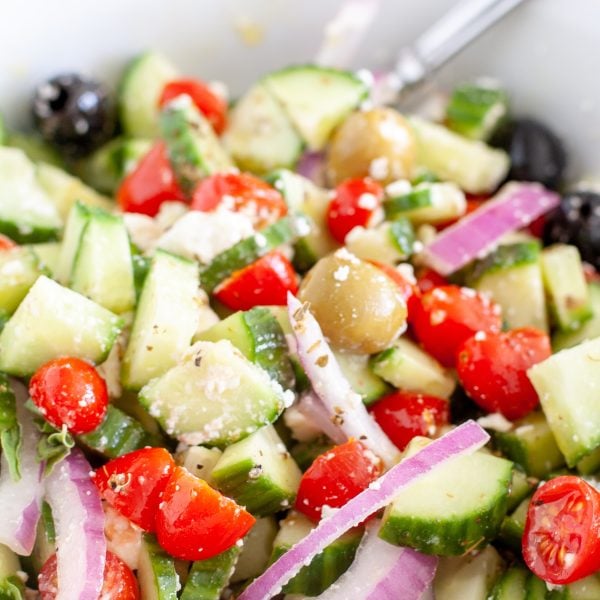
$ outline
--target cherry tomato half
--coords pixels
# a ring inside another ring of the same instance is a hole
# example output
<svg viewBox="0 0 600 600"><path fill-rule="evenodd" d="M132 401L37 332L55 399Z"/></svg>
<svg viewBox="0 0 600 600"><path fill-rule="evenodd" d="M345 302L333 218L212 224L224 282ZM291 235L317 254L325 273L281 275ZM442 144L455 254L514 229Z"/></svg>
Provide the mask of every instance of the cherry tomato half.
<svg viewBox="0 0 600 600"><path fill-rule="evenodd" d="M158 543L172 556L185 560L201 560L210 558L226 550L232 546L247 533L255 522L255 518L243 508L211 487L204 481L192 475L182 467L175 467L163 493L163 499L156 517Z"/></svg>
<svg viewBox="0 0 600 600"><path fill-rule="evenodd" d="M0 234L0 251L2 251L10 249L16 246L17 244L10 238L2 234Z"/></svg>
<svg viewBox="0 0 600 600"><path fill-rule="evenodd" d="M101 424L106 414L108 405L108 395L106 383L93 366L85 361L74 357L64 357L51 360L40 367L31 378L29 385L29 393L34 403L47 421L60 430L64 424L70 432L79 435L93 431Z"/></svg>
<svg viewBox="0 0 600 600"><path fill-rule="evenodd" d="M306 472L302 476L295 504L296 509L315 521L319 521L322 515L324 505L334 508L341 507L349 500L367 488L369 484L379 477L381 470L381 465L378 459L361 443L355 440L351 440L343 444L334 447L316 458Z"/></svg>
<svg viewBox="0 0 600 600"><path fill-rule="evenodd" d="M261 228L276 221L287 213L287 205L280 192L262 180L248 173L217 173L202 180L194 192L191 206L191 210L211 211L221 206L236 212L242 212L251 217L256 227Z"/></svg>
<svg viewBox="0 0 600 600"><path fill-rule="evenodd" d="M179 79L167 83L164 88L159 101L161 107L178 96L184 94L190 96L194 104L210 123L217 134L221 134L226 127L227 105L224 99L211 90L207 84L197 79Z"/></svg>
<svg viewBox="0 0 600 600"><path fill-rule="evenodd" d="M411 321L416 335L426 351L447 367L454 367L457 351L464 341L479 331L490 332L499 332L502 324L499 306L493 303L485 296L471 289L452 285L448 285L435 288L423 294L421 301L414 312Z"/></svg>
<svg viewBox="0 0 600 600"><path fill-rule="evenodd" d="M449 423L449 403L445 399L412 392L397 391L382 398L369 408L369 411L386 434L399 449L403 450L414 437L419 436L435 437L439 432L441 427Z"/></svg>
<svg viewBox="0 0 600 600"><path fill-rule="evenodd" d="M550 480L539 487L530 501L522 542L523 557L527 565L538 577L552 584L567 584L592 574L600 569L600 493L581 478L574 476L562 476Z"/></svg>
<svg viewBox="0 0 600 600"><path fill-rule="evenodd" d="M108 550L106 557L103 586L99 597L103 600L139 600L140 596L137 580L130 568L119 558ZM38 586L41 600L55 600L58 593L57 554L52 554L44 564L38 576Z"/></svg>
<svg viewBox="0 0 600 600"><path fill-rule="evenodd" d="M523 417L533 410L539 403L538 396L527 375L527 369L551 356L550 339L545 332L532 328L522 328L503 333L479 333L467 340L459 350L456 367L460 381L468 395L480 406L490 412L500 412L507 418L513 420Z"/></svg>
<svg viewBox="0 0 600 600"><path fill-rule="evenodd" d="M214 296L227 307L233 310L248 310L255 306L262 305L286 305L288 291L295 295L298 289L297 277L293 267L289 260L280 252L275 251L266 255L250 265L234 273L214 291Z"/></svg>
<svg viewBox="0 0 600 600"><path fill-rule="evenodd" d="M101 496L119 512L144 530L154 532L156 515L163 491L175 466L174 460L168 451L163 448L142 448L112 460L95 472L94 482L100 492Z"/></svg>
<svg viewBox="0 0 600 600"><path fill-rule="evenodd" d="M327 219L328 228L332 235L339 243L343 244L346 236L354 227L359 226L366 227L376 211L380 208L384 193L383 186L370 178L356 178L344 181L335 188L334 195L328 206Z"/></svg>

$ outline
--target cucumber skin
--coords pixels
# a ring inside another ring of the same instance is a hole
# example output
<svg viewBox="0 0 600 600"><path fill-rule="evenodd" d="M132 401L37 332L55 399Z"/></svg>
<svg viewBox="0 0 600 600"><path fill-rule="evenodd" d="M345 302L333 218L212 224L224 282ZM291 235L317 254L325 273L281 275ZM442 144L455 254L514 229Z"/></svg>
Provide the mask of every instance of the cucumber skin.
<svg viewBox="0 0 600 600"><path fill-rule="evenodd" d="M520 242L513 244L501 245L493 252L484 258L476 261L469 270L465 277L468 286L472 287L485 275L527 264L536 263L539 259L541 249L539 241L533 240L526 242Z"/></svg>
<svg viewBox="0 0 600 600"><path fill-rule="evenodd" d="M148 600L177 600L177 589L179 581L175 568L174 559L165 552L159 545L155 537L151 534L145 533L143 536L143 546L141 553L147 553L147 559L150 564L148 566L152 572L146 574L153 577L153 589L146 591L141 584L142 597ZM142 569L138 569L138 577L141 583L140 570ZM140 558L140 568L142 562L143 558Z"/></svg>
<svg viewBox="0 0 600 600"><path fill-rule="evenodd" d="M181 596L179 600L219 600L221 593L226 586L231 576L240 551L239 546L234 546L224 552L212 558L194 562L191 568Z"/></svg>
<svg viewBox="0 0 600 600"><path fill-rule="evenodd" d="M58 228L52 227L45 227L37 226L30 228L28 226L27 231L12 222L0 219L0 233L10 238L19 244L38 243L57 240L59 236L59 232Z"/></svg>

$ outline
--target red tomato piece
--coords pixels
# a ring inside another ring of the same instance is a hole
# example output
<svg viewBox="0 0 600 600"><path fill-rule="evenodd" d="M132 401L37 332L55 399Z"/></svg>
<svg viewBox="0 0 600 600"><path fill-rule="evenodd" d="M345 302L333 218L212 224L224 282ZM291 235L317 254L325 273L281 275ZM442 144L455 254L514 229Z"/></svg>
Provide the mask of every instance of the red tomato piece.
<svg viewBox="0 0 600 600"><path fill-rule="evenodd" d="M381 465L377 457L360 442L355 440L351 440L329 450L316 458L302 477L294 507L314 521L320 521L322 514L322 510L325 505L332 508L340 507L368 487L381 473Z"/></svg>
<svg viewBox="0 0 600 600"><path fill-rule="evenodd" d="M174 173L169 160L164 142L159 141L152 148L139 162L134 170L126 176L120 185L116 195L120 208L125 212L141 213L154 217L158 212L163 202L172 201L179 201L183 202L187 200L184 194L177 183Z"/></svg>
<svg viewBox="0 0 600 600"><path fill-rule="evenodd" d="M107 550L104 574L104 583L99 597L103 600L139 600L140 596L137 579L129 567L119 558L111 552ZM57 597L58 591L57 559L56 554L52 554L44 564L38 576L38 584L41 600L53 600Z"/></svg>
<svg viewBox="0 0 600 600"><path fill-rule="evenodd" d="M537 489L530 502L522 542L523 557L527 565L538 577L552 584L567 584L592 574L600 569L600 493L581 478L574 476L561 476L544 483Z"/></svg>
<svg viewBox="0 0 600 600"><path fill-rule="evenodd" d="M328 206L327 219L327 224L332 236L342 245L346 236L354 227L359 226L367 227L375 212L381 207L381 203L384 196L384 189L379 183L369 178L355 178L343 182L336 187L333 197Z"/></svg>
<svg viewBox="0 0 600 600"><path fill-rule="evenodd" d="M502 324L499 306L493 303L485 296L471 289L452 285L448 285L435 288L423 294L420 304L416 306L411 322L416 336L426 350L430 354L446 367L454 367L457 351L464 341L479 331L490 332L499 332Z"/></svg>
<svg viewBox="0 0 600 600"><path fill-rule="evenodd" d="M227 307L233 310L246 310L259 305L287 305L287 291L295 295L298 288L297 278L293 267L289 260L280 252L275 251L266 255L250 265L234 273L214 291L214 296Z"/></svg>
<svg viewBox="0 0 600 600"><path fill-rule="evenodd" d="M221 206L236 212L242 212L252 217L254 223L257 228L261 228L278 220L287 213L287 205L280 192L262 180L248 173L219 173L208 177L201 181L194 192L191 206L191 210L211 211Z"/></svg>
<svg viewBox="0 0 600 600"><path fill-rule="evenodd" d="M163 448L142 448L119 457L110 461L95 472L94 481L102 497L119 512L144 530L151 532L155 531L156 515L162 494L175 466L174 460L169 452Z"/></svg>
<svg viewBox="0 0 600 600"><path fill-rule="evenodd" d="M16 246L17 244L10 238L2 234L0 234L0 251L7 250Z"/></svg>
<svg viewBox="0 0 600 600"><path fill-rule="evenodd" d="M159 102L161 107L178 96L184 94L190 96L194 104L210 123L217 134L221 134L225 128L226 124L227 110L227 103L223 98L211 90L207 84L197 79L179 79L167 83L162 92Z"/></svg>
<svg viewBox="0 0 600 600"><path fill-rule="evenodd" d="M419 436L435 437L439 432L441 427L449 423L449 402L442 398L417 393L402 391L396 391L382 398L369 408L369 411L386 434L399 449L403 450L414 437Z"/></svg>
<svg viewBox="0 0 600 600"><path fill-rule="evenodd" d="M398 287L401 295L407 306L409 323L410 322L411 314L414 310L415 304L420 303L421 292L417 284L417 280L408 273L406 273L388 264L373 260L369 260L369 262L384 272Z"/></svg>
<svg viewBox="0 0 600 600"><path fill-rule="evenodd" d="M432 269L426 268L418 272L417 277L417 286L422 293L428 292L434 288L449 285L449 282L441 275Z"/></svg>
<svg viewBox="0 0 600 600"><path fill-rule="evenodd" d="M523 417L533 410L539 403L538 395L527 376L527 369L551 356L551 346L549 337L545 332L532 328L521 328L502 333L479 333L464 342L458 353L457 363L456 367L460 381L468 395L480 406L490 412L500 412L507 418L513 420Z"/></svg>
<svg viewBox="0 0 600 600"><path fill-rule="evenodd" d="M233 501L211 487L204 481L192 475L182 467L175 467L164 491L156 521L158 543L172 556L185 560L201 560L210 558L230 548L247 533L256 521L252 515Z"/></svg>
<svg viewBox="0 0 600 600"><path fill-rule="evenodd" d="M47 421L60 430L64 424L71 433L78 435L90 432L97 428L103 421L108 407L108 395L106 383L94 367L86 361L73 357L64 357L51 360L40 367L31 378L29 385L29 393L34 403Z"/></svg>

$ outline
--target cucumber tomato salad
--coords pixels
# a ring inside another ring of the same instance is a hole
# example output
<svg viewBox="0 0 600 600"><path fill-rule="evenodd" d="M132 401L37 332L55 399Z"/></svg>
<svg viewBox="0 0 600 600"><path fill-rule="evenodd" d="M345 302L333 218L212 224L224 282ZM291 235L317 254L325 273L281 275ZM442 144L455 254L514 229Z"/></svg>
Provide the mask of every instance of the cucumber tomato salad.
<svg viewBox="0 0 600 600"><path fill-rule="evenodd" d="M560 138L544 123L512 112L508 92L488 82L467 82L446 93L437 111L408 115L378 104L369 76L309 65L292 67L265 75L240 97L230 100L223 85L189 78L157 52L146 52L127 65L115 94L104 83L76 74L62 73L39 85L30 99L34 133L20 133L0 123L0 598L58 600L254 600L315 598L333 600L599 600L600 592L600 496L595 475L600 469L600 237L600 193L565 181L567 157Z"/></svg>

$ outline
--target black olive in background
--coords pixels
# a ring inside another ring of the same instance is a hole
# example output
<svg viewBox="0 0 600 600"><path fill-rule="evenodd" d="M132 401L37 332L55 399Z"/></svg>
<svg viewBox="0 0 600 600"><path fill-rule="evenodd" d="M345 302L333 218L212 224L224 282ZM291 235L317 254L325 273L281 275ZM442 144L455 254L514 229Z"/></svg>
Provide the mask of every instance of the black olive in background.
<svg viewBox="0 0 600 600"><path fill-rule="evenodd" d="M545 244L560 243L572 244L578 248L583 260L593 265L596 269L600 269L600 194L592 191L574 191L564 195L559 206L546 217L543 233L543 240Z"/></svg>
<svg viewBox="0 0 600 600"><path fill-rule="evenodd" d="M510 155L511 167L508 177L509 180L540 182L549 188L556 189L560 186L567 163L567 156L562 142L559 137L546 126L539 122L532 119L523 118L510 120L494 137L491 141L492 145L503 149Z"/></svg>
<svg viewBox="0 0 600 600"><path fill-rule="evenodd" d="M55 77L40 85L35 90L32 108L35 124L46 141L53 145L68 157L79 157L88 154L108 140L114 134L116 122L115 104L108 89L102 84L75 74L64 74Z"/></svg>

